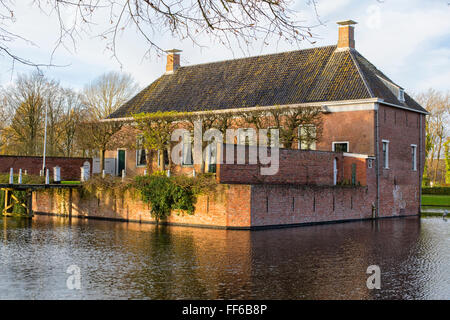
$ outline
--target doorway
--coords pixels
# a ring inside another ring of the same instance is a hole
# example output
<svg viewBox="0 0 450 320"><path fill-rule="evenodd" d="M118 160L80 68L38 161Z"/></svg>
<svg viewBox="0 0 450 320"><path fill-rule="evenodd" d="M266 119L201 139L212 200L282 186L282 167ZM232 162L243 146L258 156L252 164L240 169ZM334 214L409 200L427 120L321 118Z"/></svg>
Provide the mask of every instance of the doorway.
<svg viewBox="0 0 450 320"><path fill-rule="evenodd" d="M117 161L118 159L118 168L117 175L120 176L121 176L122 172L122 170L126 170L125 169L126 150L119 149L118 152Z"/></svg>

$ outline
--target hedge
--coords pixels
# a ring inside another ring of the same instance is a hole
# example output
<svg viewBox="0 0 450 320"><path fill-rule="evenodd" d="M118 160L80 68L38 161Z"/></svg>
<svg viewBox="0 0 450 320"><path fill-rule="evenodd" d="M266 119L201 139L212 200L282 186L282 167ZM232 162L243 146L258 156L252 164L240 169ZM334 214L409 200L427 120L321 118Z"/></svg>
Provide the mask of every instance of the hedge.
<svg viewBox="0 0 450 320"><path fill-rule="evenodd" d="M450 195L450 187L426 187L422 188L422 194L441 195Z"/></svg>

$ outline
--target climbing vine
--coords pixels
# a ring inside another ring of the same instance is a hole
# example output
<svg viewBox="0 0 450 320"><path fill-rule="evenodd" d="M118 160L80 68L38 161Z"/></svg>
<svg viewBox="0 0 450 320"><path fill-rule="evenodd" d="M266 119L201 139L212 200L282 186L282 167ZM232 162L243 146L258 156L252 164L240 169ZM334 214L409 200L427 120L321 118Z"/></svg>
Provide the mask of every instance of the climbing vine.
<svg viewBox="0 0 450 320"><path fill-rule="evenodd" d="M216 183L212 176L205 174L201 174L196 177L178 176L168 177L161 173L156 173L150 176L136 176L134 183L134 187L140 192L142 201L146 203L150 204L151 208L150 212L157 222L162 219L170 215L172 210L179 210L191 215L194 214L196 198L199 194L212 192L215 188Z"/></svg>

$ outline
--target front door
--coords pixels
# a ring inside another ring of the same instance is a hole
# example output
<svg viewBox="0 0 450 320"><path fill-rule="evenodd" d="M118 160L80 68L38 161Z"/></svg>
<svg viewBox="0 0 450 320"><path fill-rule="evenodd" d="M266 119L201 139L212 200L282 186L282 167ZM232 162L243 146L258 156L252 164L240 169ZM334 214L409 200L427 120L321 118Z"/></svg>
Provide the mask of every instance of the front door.
<svg viewBox="0 0 450 320"><path fill-rule="evenodd" d="M126 169L125 168L125 150L118 150L118 171L117 173L120 177L122 174L122 170Z"/></svg>

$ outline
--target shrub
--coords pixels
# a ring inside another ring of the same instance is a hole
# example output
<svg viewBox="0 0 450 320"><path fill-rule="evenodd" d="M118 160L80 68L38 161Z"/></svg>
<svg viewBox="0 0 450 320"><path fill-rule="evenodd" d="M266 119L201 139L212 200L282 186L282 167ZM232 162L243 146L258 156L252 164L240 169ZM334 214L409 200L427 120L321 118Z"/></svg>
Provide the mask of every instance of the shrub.
<svg viewBox="0 0 450 320"><path fill-rule="evenodd" d="M422 194L441 195L450 195L450 187L426 187L422 188Z"/></svg>
<svg viewBox="0 0 450 320"><path fill-rule="evenodd" d="M180 210L192 215L195 210L195 203L198 194L211 192L215 189L216 183L211 175L201 174L196 177L180 176L166 177L168 176L157 173L149 176L139 176L135 177L134 187L140 192L143 201L151 205L151 215L155 218L157 222L161 219L169 216L172 210Z"/></svg>
<svg viewBox="0 0 450 320"><path fill-rule="evenodd" d="M122 179L118 177L114 177L110 175L106 175L105 178L102 178L101 175L93 175L90 179L81 183L82 187L81 191L83 197L95 196L98 191L106 191L112 194L113 196L118 197L124 194L126 190L130 187L130 180L128 179L122 182Z"/></svg>

